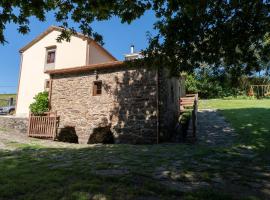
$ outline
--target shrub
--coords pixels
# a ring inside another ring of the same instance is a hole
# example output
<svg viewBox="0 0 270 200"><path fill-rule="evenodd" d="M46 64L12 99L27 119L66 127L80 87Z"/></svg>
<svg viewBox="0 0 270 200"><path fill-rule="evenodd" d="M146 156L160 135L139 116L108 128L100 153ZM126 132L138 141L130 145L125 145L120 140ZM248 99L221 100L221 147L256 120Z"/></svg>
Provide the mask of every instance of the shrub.
<svg viewBox="0 0 270 200"><path fill-rule="evenodd" d="M245 97L247 93L244 88L246 88L246 86L238 87L233 87L229 84L228 80L226 80L230 78L226 76L225 77L219 76L213 75L215 74L198 72L197 73L189 74L186 77L185 83L186 85L186 89L187 93L198 93L200 98L222 98L226 97L235 99L238 96L242 96L239 98L247 98Z"/></svg>
<svg viewBox="0 0 270 200"><path fill-rule="evenodd" d="M44 91L45 92L41 92L37 94L34 98L35 101L30 105L30 108L29 106L31 112L35 115L40 115L45 114L43 113L49 111L49 103L48 92Z"/></svg>
<svg viewBox="0 0 270 200"><path fill-rule="evenodd" d="M188 93L198 93L199 91L199 87L198 89L199 82L195 77L193 74L189 74L184 77L186 77L185 82L185 86Z"/></svg>
<svg viewBox="0 0 270 200"><path fill-rule="evenodd" d="M209 78L205 77L197 77L193 74L190 74L186 76L185 85L186 83L186 89L187 93L199 93L199 96L202 98L214 98L223 96L224 92L224 91L221 85L216 81L209 80Z"/></svg>

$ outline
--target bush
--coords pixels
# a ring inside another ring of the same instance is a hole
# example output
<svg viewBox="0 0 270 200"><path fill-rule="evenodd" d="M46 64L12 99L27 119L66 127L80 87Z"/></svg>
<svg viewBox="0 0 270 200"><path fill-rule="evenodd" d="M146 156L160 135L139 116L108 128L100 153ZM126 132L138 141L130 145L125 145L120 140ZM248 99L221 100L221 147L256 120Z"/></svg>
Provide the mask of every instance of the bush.
<svg viewBox="0 0 270 200"><path fill-rule="evenodd" d="M30 105L30 108L29 106L31 112L35 115L41 115L45 113L43 112L48 112L49 110L49 103L48 92L44 91L45 92L41 92L37 94L34 98L35 101Z"/></svg>
<svg viewBox="0 0 270 200"><path fill-rule="evenodd" d="M225 92L220 84L216 81L212 81L210 80L206 77L201 78L196 76L192 74L190 74L186 76L185 85L186 83L186 89L187 93L198 93L200 98L214 98L223 96Z"/></svg>
<svg viewBox="0 0 270 200"><path fill-rule="evenodd" d="M227 83L226 78L221 78L211 74L194 73L196 74L190 74L186 76L186 89L187 93L198 93L200 98L208 99L211 98L223 98L227 97L235 99L238 96L242 96L239 98L246 98L246 91L242 88L236 88Z"/></svg>
<svg viewBox="0 0 270 200"><path fill-rule="evenodd" d="M264 74L263 76L258 76L258 74L246 75L241 75L237 76L227 71L223 67L217 68L213 68L209 66L205 66L195 70L192 74L186 75L186 93L198 93L200 98L222 98L226 97L230 99L251 99L245 95L249 94L251 84L252 85L266 85L270 84L270 79L268 74Z"/></svg>

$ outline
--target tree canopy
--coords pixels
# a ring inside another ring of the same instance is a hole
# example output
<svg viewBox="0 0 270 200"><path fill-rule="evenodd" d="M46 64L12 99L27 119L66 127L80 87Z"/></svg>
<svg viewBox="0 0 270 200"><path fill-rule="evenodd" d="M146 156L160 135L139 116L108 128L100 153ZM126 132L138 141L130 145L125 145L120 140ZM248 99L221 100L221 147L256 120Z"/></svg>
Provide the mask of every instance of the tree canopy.
<svg viewBox="0 0 270 200"><path fill-rule="evenodd" d="M41 21L46 21L46 12L53 12L57 22L61 23L65 29L57 40L69 39L70 35L77 31L69 25L70 19L80 25L80 31L85 34L92 37L102 44L102 36L97 33L92 29L91 24L94 21L108 20L113 16L119 17L123 23L130 23L141 16L148 10L154 10L156 17L156 21L153 27L158 31L158 35L149 35L149 46L144 52L147 56L148 60L155 63L160 63L169 67L172 73L176 75L180 71L191 71L195 68L205 65L209 65L214 69L222 67L236 76L239 74L248 74L265 69L269 70L270 50L270 0L133 0L58 0L31 0L27 1L13 0L0 0L0 42L5 43L4 30L8 22L18 24L18 31L23 34L29 33L29 17L34 16Z"/></svg>

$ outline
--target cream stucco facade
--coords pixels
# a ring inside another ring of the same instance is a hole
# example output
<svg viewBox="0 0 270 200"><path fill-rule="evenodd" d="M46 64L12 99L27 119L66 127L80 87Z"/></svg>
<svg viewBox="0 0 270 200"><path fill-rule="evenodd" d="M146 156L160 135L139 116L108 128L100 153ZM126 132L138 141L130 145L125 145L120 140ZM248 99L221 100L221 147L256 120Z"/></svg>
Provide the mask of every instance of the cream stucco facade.
<svg viewBox="0 0 270 200"><path fill-rule="evenodd" d="M60 33L61 29L58 27L50 27L50 28L27 45L21 51L21 61L20 78L19 83L16 110L16 116L29 116L29 106L33 101L33 97L38 93L44 91L45 85L45 81L50 78L48 74L44 73L46 69L46 57L47 47L55 47L55 60L53 66L54 69L58 69L71 68L85 66L90 64L103 63L117 60L104 49L91 39L86 37L81 36L72 36L70 42L62 41L64 42L58 43L56 40Z"/></svg>

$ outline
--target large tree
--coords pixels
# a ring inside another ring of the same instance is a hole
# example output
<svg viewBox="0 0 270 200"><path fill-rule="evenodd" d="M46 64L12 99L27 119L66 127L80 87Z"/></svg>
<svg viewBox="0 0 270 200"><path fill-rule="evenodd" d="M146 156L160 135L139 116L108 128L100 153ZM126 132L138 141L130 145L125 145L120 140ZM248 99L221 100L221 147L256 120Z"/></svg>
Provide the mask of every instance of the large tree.
<svg viewBox="0 0 270 200"><path fill-rule="evenodd" d="M109 20L113 15L118 17L124 22L131 23L134 19L138 18L150 9L155 12L157 20L153 27L159 31L157 35L149 36L149 46L145 52L150 62L166 64L175 75L180 71L190 71L197 67L206 64L214 68L222 66L228 71L236 76L261 70L269 63L270 57L270 44L268 41L270 30L270 4L269 0L140 0L40 0L31 0L27 1L15 0L0 0L0 42L4 44L5 40L3 33L7 23L13 23L18 24L18 31L24 34L29 32L29 19L32 15L36 17L41 21L46 21L46 13L50 11L54 12L56 21L61 23L65 29L58 39L68 39L75 29L68 24L70 20L80 24L81 31L85 34L94 37L98 42L102 43L102 36L92 30L91 25L93 21Z"/></svg>

